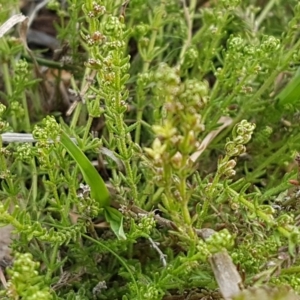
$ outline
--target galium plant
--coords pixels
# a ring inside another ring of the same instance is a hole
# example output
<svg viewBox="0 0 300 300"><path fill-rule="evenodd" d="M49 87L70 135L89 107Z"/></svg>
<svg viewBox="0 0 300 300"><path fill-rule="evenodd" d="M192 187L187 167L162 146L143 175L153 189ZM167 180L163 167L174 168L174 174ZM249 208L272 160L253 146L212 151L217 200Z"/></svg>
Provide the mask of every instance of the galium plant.
<svg viewBox="0 0 300 300"><path fill-rule="evenodd" d="M171 299L182 294L188 298L221 297L210 262L219 253L228 253L244 279L244 286L254 286L267 282L276 286L287 284L299 292L298 265L298 212L299 184L291 164L299 145L298 114L298 83L299 43L298 35L299 3L270 1L263 7L254 7L250 2L233 0L209 1L205 5L195 1L113 1L69 0L67 7L56 1L50 1L48 6L59 16L58 37L69 42L73 66L36 57L39 63L72 71L70 84L75 95L74 111L70 110L71 117L55 114L45 116L41 105L45 100L39 90L41 80L17 40L7 35L1 38L1 72L3 80L1 98L1 133L11 131L33 133L34 142L25 144L6 144L2 135L0 157L1 191L0 220L2 225L14 225L14 240L11 246L14 262L7 269L7 286L0 291L2 297L9 299L130 299ZM1 22L5 22L9 15L2 13ZM289 180L297 186L290 192ZM3 4L4 11L10 10L10 4ZM96 159L100 166L98 170L94 167ZM286 83L294 75L294 79L285 87ZM280 18L281 28L276 27Z"/></svg>
<svg viewBox="0 0 300 300"><path fill-rule="evenodd" d="M16 253L14 263L12 268L7 272L11 274L11 278L7 286L7 296L12 299L16 299L20 296L26 299L53 299L48 286L43 286L43 277L38 274L37 270L35 270L39 268L39 263L32 261L32 255L28 253L22 254ZM28 276L23 276L26 274Z"/></svg>

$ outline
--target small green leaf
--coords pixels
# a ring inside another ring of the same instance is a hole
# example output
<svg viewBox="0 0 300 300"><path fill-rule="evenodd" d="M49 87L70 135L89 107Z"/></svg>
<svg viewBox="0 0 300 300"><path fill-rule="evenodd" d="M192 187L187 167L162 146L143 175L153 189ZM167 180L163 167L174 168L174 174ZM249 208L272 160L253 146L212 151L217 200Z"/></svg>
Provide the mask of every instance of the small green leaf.
<svg viewBox="0 0 300 300"><path fill-rule="evenodd" d="M111 228L117 237L121 240L125 240L126 238L126 236L123 229L123 216L121 212L120 212L116 209L112 207L105 207L104 210L105 217L107 222L109 223Z"/></svg>
<svg viewBox="0 0 300 300"><path fill-rule="evenodd" d="M138 124L138 122L135 123L127 127L126 132L127 133L131 132L131 131L135 130Z"/></svg>
<svg viewBox="0 0 300 300"><path fill-rule="evenodd" d="M72 157L77 163L87 184L88 184L91 190L91 197L97 201L98 201L101 207L110 206L110 195L102 178L88 159L84 154L77 146L68 136L63 130L60 136L60 142L65 148Z"/></svg>

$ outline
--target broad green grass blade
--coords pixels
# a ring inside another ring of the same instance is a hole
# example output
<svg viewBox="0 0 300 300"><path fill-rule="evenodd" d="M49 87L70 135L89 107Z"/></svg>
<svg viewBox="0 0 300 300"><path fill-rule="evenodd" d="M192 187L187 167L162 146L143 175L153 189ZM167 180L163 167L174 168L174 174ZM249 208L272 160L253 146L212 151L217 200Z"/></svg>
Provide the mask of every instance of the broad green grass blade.
<svg viewBox="0 0 300 300"><path fill-rule="evenodd" d="M60 142L65 148L72 157L77 163L81 171L86 182L89 186L91 190L91 197L95 199L95 200L99 202L101 207L110 206L110 195L102 178L88 159L84 154L77 146L68 136L63 130L60 136Z"/></svg>
<svg viewBox="0 0 300 300"><path fill-rule="evenodd" d="M279 94L277 97L278 100L276 105L277 107L281 107L285 105L293 105L300 104L300 68L299 68L292 79L291 80L286 86Z"/></svg>

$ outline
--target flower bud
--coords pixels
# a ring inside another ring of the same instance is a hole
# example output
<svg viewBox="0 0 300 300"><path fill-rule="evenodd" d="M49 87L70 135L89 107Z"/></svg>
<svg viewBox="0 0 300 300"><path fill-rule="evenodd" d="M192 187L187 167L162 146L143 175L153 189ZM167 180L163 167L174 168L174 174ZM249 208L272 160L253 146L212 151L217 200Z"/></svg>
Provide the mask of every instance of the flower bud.
<svg viewBox="0 0 300 300"><path fill-rule="evenodd" d="M182 155L178 150L173 157L171 159L172 166L176 169L180 169L182 166Z"/></svg>

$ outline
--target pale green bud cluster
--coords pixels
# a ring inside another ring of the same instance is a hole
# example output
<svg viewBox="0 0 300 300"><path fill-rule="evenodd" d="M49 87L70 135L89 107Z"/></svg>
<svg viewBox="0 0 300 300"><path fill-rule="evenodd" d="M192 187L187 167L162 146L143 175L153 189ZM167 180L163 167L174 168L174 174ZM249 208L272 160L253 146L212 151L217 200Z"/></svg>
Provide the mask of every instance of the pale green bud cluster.
<svg viewBox="0 0 300 300"><path fill-rule="evenodd" d="M246 147L243 145L250 141L252 134L255 128L255 124L249 122L245 120L244 120L237 124L236 124L233 130L233 140L226 143L225 147L226 153L229 157L239 156L240 155L246 152Z"/></svg>
<svg viewBox="0 0 300 300"><path fill-rule="evenodd" d="M42 142L48 142L50 141L55 142L60 133L61 128L59 124L55 121L54 117L50 116L47 116L47 117L43 119L41 125L39 126L35 126L33 133L34 138Z"/></svg>
<svg viewBox="0 0 300 300"><path fill-rule="evenodd" d="M49 300L53 299L49 289L43 281L43 277L39 276L38 267L39 269L39 263L33 261L33 256L29 253L22 254L20 253L16 253L14 262L12 268L8 269L7 271L10 276L10 279L7 285L7 296L13 299L19 299L20 296L22 299L33 300Z"/></svg>
<svg viewBox="0 0 300 300"><path fill-rule="evenodd" d="M234 245L234 236L231 235L227 229L223 229L222 231L216 232L207 239L206 242L208 248L211 254L212 253L216 253L222 251L223 249L227 249L227 250L231 249Z"/></svg>

